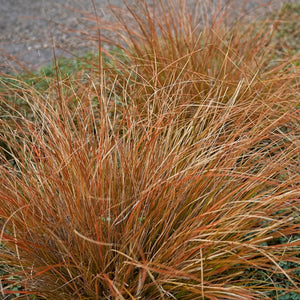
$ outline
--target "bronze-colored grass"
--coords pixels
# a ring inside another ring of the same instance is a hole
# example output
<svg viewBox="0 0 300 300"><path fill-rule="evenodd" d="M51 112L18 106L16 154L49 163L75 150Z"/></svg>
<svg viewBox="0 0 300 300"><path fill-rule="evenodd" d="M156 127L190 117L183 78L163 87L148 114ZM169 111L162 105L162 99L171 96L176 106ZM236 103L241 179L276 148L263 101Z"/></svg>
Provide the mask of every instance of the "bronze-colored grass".
<svg viewBox="0 0 300 300"><path fill-rule="evenodd" d="M175 1L158 2L153 11L149 6L127 7L128 19L120 17L120 24L112 29L124 38L121 44L124 60L114 55L109 62L97 61L88 75L82 73L66 78L57 75L47 89L41 92L13 77L2 81L0 135L2 143L0 161L0 189L1 259L10 273L1 277L3 295L13 294L10 284L19 284L24 287L19 292L23 300L34 294L39 299L268 299L269 292L299 292L299 278L295 269L282 267L284 262L299 264L299 143L298 139L299 71L287 58L276 64L269 62L274 50L270 42L272 34L268 21L254 25L250 21L227 24L226 15L198 28L187 5L177 6ZM277 282L281 275L286 285Z"/></svg>

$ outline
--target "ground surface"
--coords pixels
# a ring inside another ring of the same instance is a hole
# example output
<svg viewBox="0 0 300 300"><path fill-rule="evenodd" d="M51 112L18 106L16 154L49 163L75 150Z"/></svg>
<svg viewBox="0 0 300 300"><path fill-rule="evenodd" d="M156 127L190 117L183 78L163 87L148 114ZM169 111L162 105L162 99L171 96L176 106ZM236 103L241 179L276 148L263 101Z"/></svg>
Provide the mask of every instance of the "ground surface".
<svg viewBox="0 0 300 300"><path fill-rule="evenodd" d="M84 16L80 12L93 12L93 7L90 0L0 0L0 70L5 71L12 70L16 65L12 63L13 56L29 68L34 68L45 64L51 62L53 56L52 51L52 40L50 32L52 32L54 41L57 48L57 55L68 55L64 50L75 51L81 53L90 50L94 45L90 42L86 40L78 33L73 33L68 29L77 30L84 30L86 26L83 23ZM106 8L107 4L107 0L94 0L99 15L103 18L110 18ZM121 1L115 0L111 3L118 5Z"/></svg>
<svg viewBox="0 0 300 300"><path fill-rule="evenodd" d="M69 31L71 30L81 30L85 31L87 29L84 17L80 12L93 12L92 0L0 0L0 71L9 72L16 70L20 70L20 66L12 62L16 59L24 66L31 69L50 63L53 57L51 31L56 48L56 54L59 56L68 56L68 51L78 53L82 53L96 49L96 44L85 39L83 34ZM109 22L112 16L107 6L109 3L113 5L120 5L124 2L121 0L94 0L99 17ZM248 0L248 7L252 8L259 3L268 2L267 0L259 1L252 1ZM275 0L274 4L278 6L289 1L279 0ZM128 3L138 0L129 0ZM186 0L191 2L194 0ZM239 3L244 1L236 1ZM222 0L225 2L229 0Z"/></svg>

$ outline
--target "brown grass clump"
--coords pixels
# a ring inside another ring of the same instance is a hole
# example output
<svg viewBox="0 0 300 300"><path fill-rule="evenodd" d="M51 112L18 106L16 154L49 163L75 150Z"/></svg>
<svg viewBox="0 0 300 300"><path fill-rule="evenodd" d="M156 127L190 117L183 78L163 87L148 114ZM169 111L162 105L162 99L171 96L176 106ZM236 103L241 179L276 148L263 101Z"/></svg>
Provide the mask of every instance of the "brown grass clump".
<svg viewBox="0 0 300 300"><path fill-rule="evenodd" d="M47 89L42 92L13 77L2 80L0 134L1 140L0 173L1 260L5 269L1 281L3 297L17 292L11 286L20 285L19 299L57 299L268 299L271 292L282 293L297 292L299 288L299 236L299 185L298 165L299 69L286 58L275 64L269 61L275 50L270 42L273 28L267 21L254 25L248 22L228 23L224 14L197 28L197 14L191 14L188 5L176 6L175 1L160 2L151 8L146 5L127 8L128 19L123 18L113 30L122 37L122 57L115 55L107 61L100 59L99 69L92 68L89 74L79 73L67 78L60 76L59 70Z"/></svg>

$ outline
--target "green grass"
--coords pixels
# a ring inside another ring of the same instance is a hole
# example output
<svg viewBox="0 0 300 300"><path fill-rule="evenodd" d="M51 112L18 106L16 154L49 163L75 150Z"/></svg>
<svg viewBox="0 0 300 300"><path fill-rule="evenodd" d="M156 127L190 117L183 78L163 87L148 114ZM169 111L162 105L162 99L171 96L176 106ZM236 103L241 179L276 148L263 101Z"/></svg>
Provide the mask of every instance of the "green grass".
<svg viewBox="0 0 300 300"><path fill-rule="evenodd" d="M141 5L137 8L129 7L127 11L130 22L120 14L119 25L112 28L124 39L111 54L99 57L91 54L75 59L65 59L32 74L6 75L0 79L0 142L0 195L1 289L2 295L24 299L252 299L296 299L299 295L299 176L297 166L299 159L297 142L299 125L299 73L296 44L282 51L280 38L288 39L287 21L294 27L287 10L293 8L293 16L297 18L297 9L290 6L260 22L252 23L242 22L226 27L223 18L217 18L215 24L205 24L201 31L193 22L194 13L205 9L200 6L192 12L182 6L170 7L176 2L168 1L165 5L158 4L156 15L151 15L149 7ZM280 24L273 33L270 24ZM154 29L156 25L161 29L159 34Z"/></svg>
<svg viewBox="0 0 300 300"><path fill-rule="evenodd" d="M296 3L292 4L289 3L284 5L282 9L279 13L279 17L281 21L277 24L278 28L274 37L274 41L276 44L278 53L279 52L292 54L299 53L300 49L299 50L300 38L300 31L298 26L300 19L300 3ZM299 59L298 62L299 65Z"/></svg>

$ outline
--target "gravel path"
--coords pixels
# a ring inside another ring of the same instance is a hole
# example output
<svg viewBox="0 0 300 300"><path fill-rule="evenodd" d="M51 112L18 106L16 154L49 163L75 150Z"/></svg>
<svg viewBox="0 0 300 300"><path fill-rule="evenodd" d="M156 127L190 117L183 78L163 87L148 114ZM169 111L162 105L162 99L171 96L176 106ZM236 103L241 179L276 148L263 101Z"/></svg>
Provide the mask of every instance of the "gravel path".
<svg viewBox="0 0 300 300"><path fill-rule="evenodd" d="M80 31L85 29L84 16L79 12L93 12L93 7L90 0L0 0L0 71L11 71L19 67L11 61L14 57L22 64L31 69L50 63L52 59L52 42L49 27L51 29L57 50L57 56L69 56L63 49L73 52L82 53L91 49L96 46L90 41L85 40L79 33L71 32L66 32L68 27L74 30ZM104 18L110 18L107 7L107 0L94 0L95 4L97 8L98 14ZM111 1L113 5L118 5L121 1Z"/></svg>
<svg viewBox="0 0 300 300"><path fill-rule="evenodd" d="M76 30L86 30L86 24L79 12L87 11L92 12L93 8L91 0L0 0L0 71L4 72L8 72L20 69L17 64L11 62L15 58L29 69L37 68L51 62L52 58L52 45L49 24L54 38L58 56L68 56L68 53L61 49L67 49L72 52L81 53L95 49L95 44L90 41L86 40L79 33L74 33L66 32L66 26ZM108 0L94 0L99 16L109 22L112 17L107 6ZM121 6L123 0L109 0L109 4ZM268 2L267 0L259 1L252 1L248 0L248 7L252 7L258 2ZM279 0L274 0L276 5L289 1ZM127 2L139 1L137 0L132 0ZM51 19L51 22L46 21Z"/></svg>

